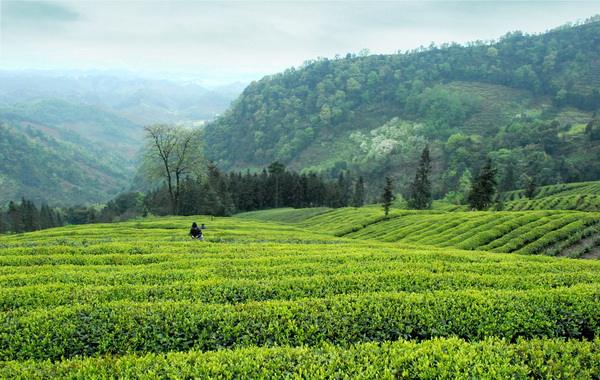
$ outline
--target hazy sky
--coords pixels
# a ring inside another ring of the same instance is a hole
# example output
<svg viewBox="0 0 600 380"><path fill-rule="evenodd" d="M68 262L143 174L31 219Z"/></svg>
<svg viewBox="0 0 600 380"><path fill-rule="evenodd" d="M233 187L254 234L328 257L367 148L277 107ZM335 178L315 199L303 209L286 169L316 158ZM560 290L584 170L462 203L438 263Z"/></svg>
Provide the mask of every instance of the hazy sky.
<svg viewBox="0 0 600 380"><path fill-rule="evenodd" d="M445 1L423 2L403 1L391 2L334 1L326 2L300 1L295 2L159 1L91 1L24 1L0 0L0 69L115 69L149 73L154 72L184 73L202 78L207 83L215 83L257 79L266 74L274 73L319 56L330 57L367 48L374 53L391 53L436 43L495 39L509 31L540 32L567 22L581 20L600 13L600 1L473 1L455 2Z"/></svg>

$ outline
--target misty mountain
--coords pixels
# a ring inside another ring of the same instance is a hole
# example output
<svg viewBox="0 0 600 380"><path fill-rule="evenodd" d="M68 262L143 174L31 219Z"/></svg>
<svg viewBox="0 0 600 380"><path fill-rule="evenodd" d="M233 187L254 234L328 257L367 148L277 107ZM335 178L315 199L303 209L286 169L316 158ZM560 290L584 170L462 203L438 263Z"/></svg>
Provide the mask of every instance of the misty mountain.
<svg viewBox="0 0 600 380"><path fill-rule="evenodd" d="M210 120L225 110L242 89L240 83L235 83L210 90L192 82L187 83L165 80L143 78L125 74L94 72L6 71L0 71L0 105L9 106L20 103L27 103L48 99L61 100L71 103L92 106L123 117L137 124L164 123L180 123L195 124Z"/></svg>
<svg viewBox="0 0 600 380"><path fill-rule="evenodd" d="M197 84L155 79L146 79L118 73L99 73L20 71L0 71L0 141L2 161L0 168L0 184L3 189L0 195L0 204L23 196L34 201L65 205L106 201L119 192L128 189L137 167L136 155L142 144L143 125L157 123L173 123L199 126L224 111L241 90L238 82L211 91Z"/></svg>

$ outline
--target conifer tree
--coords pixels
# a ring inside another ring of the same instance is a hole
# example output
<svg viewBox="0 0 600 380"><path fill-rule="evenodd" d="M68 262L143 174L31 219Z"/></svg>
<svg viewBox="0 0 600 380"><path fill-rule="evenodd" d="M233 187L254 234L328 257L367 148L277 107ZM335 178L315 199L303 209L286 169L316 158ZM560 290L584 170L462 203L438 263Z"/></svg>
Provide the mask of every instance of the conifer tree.
<svg viewBox="0 0 600 380"><path fill-rule="evenodd" d="M364 181L362 176L360 176L358 180L355 184L354 192L352 202L352 206L357 207L362 207L364 204Z"/></svg>
<svg viewBox="0 0 600 380"><path fill-rule="evenodd" d="M511 163L509 163L506 168L502 181L500 185L500 191L504 191L503 192L512 190L515 188L515 184L516 180L515 181L514 165Z"/></svg>
<svg viewBox="0 0 600 380"><path fill-rule="evenodd" d="M2 209L0 209L0 234L6 232L7 230L6 225L4 219L4 213Z"/></svg>
<svg viewBox="0 0 600 380"><path fill-rule="evenodd" d="M350 177L347 173L345 176L343 171L340 171L337 182L338 197L336 207L343 207L347 206L350 202L351 190L351 182Z"/></svg>
<svg viewBox="0 0 600 380"><path fill-rule="evenodd" d="M24 232L24 227L23 223L22 216L20 209L13 201L9 201L7 216L10 231L14 233L19 233Z"/></svg>
<svg viewBox="0 0 600 380"><path fill-rule="evenodd" d="M431 170L431 163L429 151L429 147L427 145L422 152L421 157L414 180L410 185L410 195L408 202L409 207L416 209L427 209L431 208L432 199L431 188L431 184L429 177Z"/></svg>
<svg viewBox="0 0 600 380"><path fill-rule="evenodd" d="M393 183L392 179L389 176L385 178L386 183L383 190L382 199L382 203L384 211L384 215L387 217L389 213L389 210L395 198L395 197L393 193Z"/></svg>
<svg viewBox="0 0 600 380"><path fill-rule="evenodd" d="M285 170L285 166L277 161L275 161L268 166L269 179L271 183L273 205L275 208L279 208L281 203L281 178Z"/></svg>
<svg viewBox="0 0 600 380"><path fill-rule="evenodd" d="M496 170L492 165L491 159L488 158L487 162L483 167L474 181L468 197L468 202L473 209L482 210L489 208L493 201L497 183L495 178L496 174Z"/></svg>
<svg viewBox="0 0 600 380"><path fill-rule="evenodd" d="M534 197L537 190L537 187L536 180L535 176L527 176L526 181L525 196L530 199Z"/></svg>
<svg viewBox="0 0 600 380"><path fill-rule="evenodd" d="M41 229L45 229L54 227L53 222L51 211L48 205L44 203L41 207L40 214L40 227Z"/></svg>

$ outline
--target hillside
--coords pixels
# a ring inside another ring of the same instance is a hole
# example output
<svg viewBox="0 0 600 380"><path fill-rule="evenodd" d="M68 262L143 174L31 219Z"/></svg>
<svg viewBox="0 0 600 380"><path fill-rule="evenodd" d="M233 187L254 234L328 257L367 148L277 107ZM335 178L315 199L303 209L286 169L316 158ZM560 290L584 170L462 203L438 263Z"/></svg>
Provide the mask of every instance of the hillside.
<svg viewBox="0 0 600 380"><path fill-rule="evenodd" d="M550 209L563 210L600 211L600 180L593 182L581 182L544 186L537 189L531 199L525 195L525 190L520 190L503 193L499 197L504 203L504 210L546 210Z"/></svg>
<svg viewBox="0 0 600 380"><path fill-rule="evenodd" d="M239 214L238 218L287 223L296 227L347 238L399 243L507 253L530 254L590 258L600 258L600 214L589 212L557 211L489 212L461 212L393 210L388 218L384 217L380 207L365 207L361 208L344 208L309 214L308 209L269 210Z"/></svg>
<svg viewBox="0 0 600 380"><path fill-rule="evenodd" d="M2 145L0 169L0 183L5 188L0 194L0 206L4 206L7 201L25 198L58 206L106 202L117 194L130 188L138 166L137 155L142 144L143 125L162 122L197 126L214 117L225 109L238 92L240 84L234 84L211 91L195 84L184 84L161 80L144 79L125 74L28 71L0 71L0 145Z"/></svg>
<svg viewBox="0 0 600 380"><path fill-rule="evenodd" d="M0 238L0 378L275 378L280 376L322 378L449 378L516 377L597 379L598 375L600 320L600 261L481 252L347 239L276 223L198 216L183 218L144 219L125 223L65 227ZM191 221L207 222L206 242L189 241L186 234Z"/></svg>
<svg viewBox="0 0 600 380"><path fill-rule="evenodd" d="M15 104L0 108L0 128L3 160L0 164L0 177L6 187L0 196L0 204L25 197L38 203L47 202L56 205L86 204L106 201L128 188L136 169L136 155L142 140L142 127L126 119L94 107L54 99Z"/></svg>
<svg viewBox="0 0 600 380"><path fill-rule="evenodd" d="M260 168L277 159L294 169L319 170L334 176L341 170L348 169L365 177L372 188L377 188L385 175L394 175L401 190L413 174L420 150L428 143L431 147L434 163L434 194L439 197L456 188L462 176L475 175L484 157L489 154L497 165L503 191L523 187L522 173L536 176L539 184L600 179L600 168L597 164L600 153L600 125L594 120L600 101L598 86L600 82L600 21L570 27L562 27L540 35L524 35L518 32L509 33L491 44L477 42L465 46L451 44L392 55L347 56L335 59L319 59L275 75L266 77L249 85L226 113L206 128L207 154L224 169Z"/></svg>
<svg viewBox="0 0 600 380"><path fill-rule="evenodd" d="M38 203L49 202L55 205L70 205L105 201L127 188L134 169L134 165L130 152L106 149L103 145L87 139L66 129L22 121L24 122L0 123L0 185L3 189L0 193L0 204L25 197Z"/></svg>
<svg viewBox="0 0 600 380"><path fill-rule="evenodd" d="M0 121L22 130L29 127L56 139L76 144L94 146L105 149L113 153L131 160L135 155L140 146L143 135L143 127L124 118L92 106L72 103L57 99L44 99L25 103L16 103L10 106L0 107Z"/></svg>

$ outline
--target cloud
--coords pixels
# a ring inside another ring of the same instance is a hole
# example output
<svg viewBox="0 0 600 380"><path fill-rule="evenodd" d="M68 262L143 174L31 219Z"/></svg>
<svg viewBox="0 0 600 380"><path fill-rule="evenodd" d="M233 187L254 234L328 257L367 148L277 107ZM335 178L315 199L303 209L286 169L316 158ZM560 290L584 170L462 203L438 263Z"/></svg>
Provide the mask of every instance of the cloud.
<svg viewBox="0 0 600 380"><path fill-rule="evenodd" d="M210 73L207 75L247 78L276 72L319 56L330 57L367 48L374 53L388 53L415 48L429 43L460 42L497 38L509 31L540 32L567 22L589 17L600 12L600 2L520 1L400 1L396 2L384 1L299 1L291 2L257 1L249 2L176 0L126 1L102 0L98 1L22 2L0 0L2 7L2 52L0 68L99 68ZM3 27L19 25L27 27Z"/></svg>
<svg viewBox="0 0 600 380"><path fill-rule="evenodd" d="M76 21L80 19L80 15L67 7L55 2L49 1L26 1L5 0L0 1L2 24L8 23L9 27L12 23L19 24L35 25L39 23L56 23Z"/></svg>

